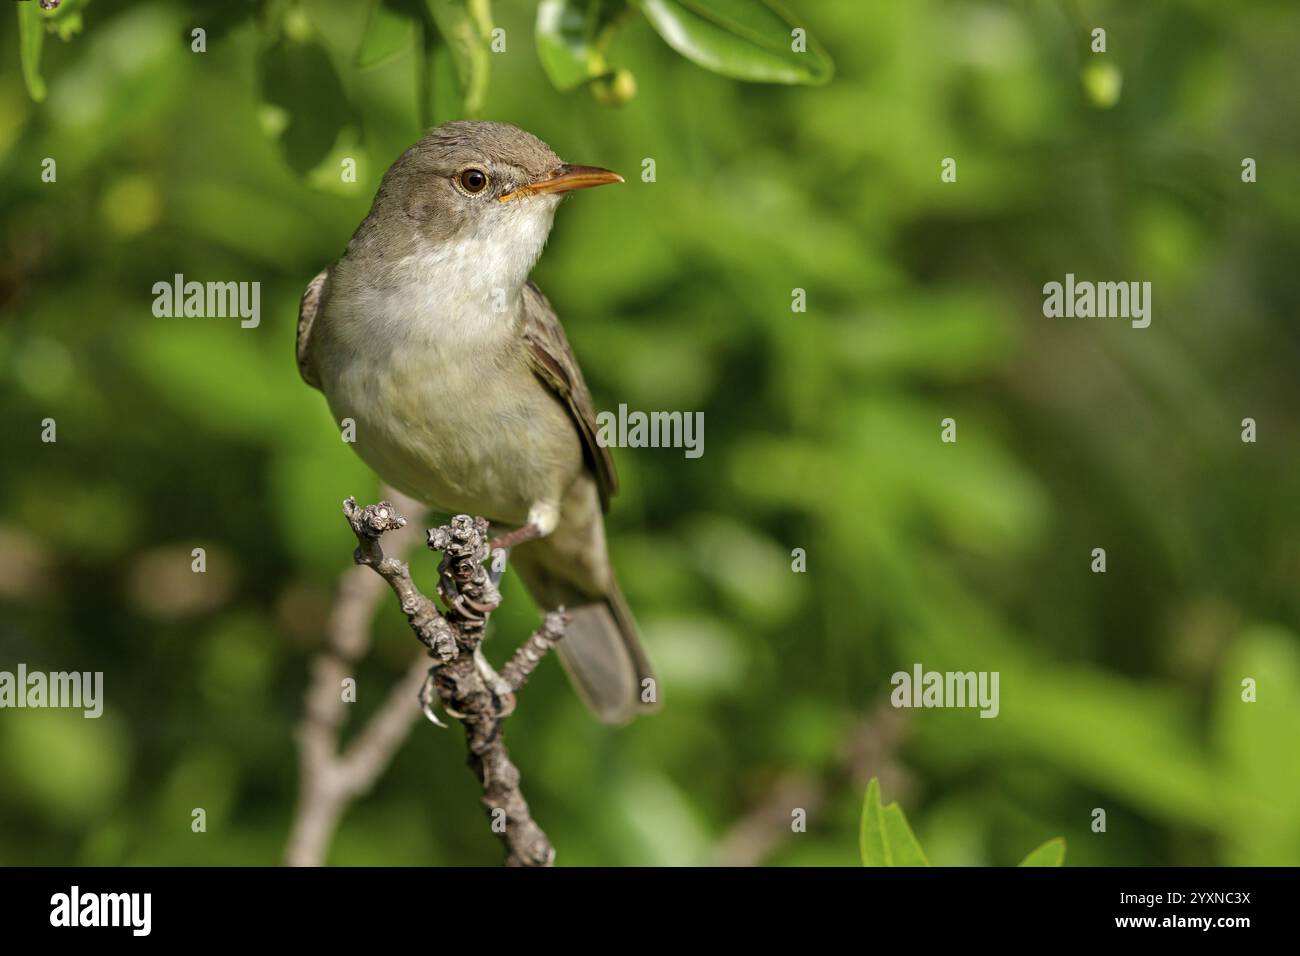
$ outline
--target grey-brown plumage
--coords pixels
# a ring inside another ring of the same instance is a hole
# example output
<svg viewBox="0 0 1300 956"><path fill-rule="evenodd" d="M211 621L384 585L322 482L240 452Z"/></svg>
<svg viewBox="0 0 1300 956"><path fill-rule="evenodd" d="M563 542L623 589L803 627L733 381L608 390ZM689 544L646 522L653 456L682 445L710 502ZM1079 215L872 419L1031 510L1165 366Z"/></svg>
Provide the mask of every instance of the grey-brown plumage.
<svg viewBox="0 0 1300 956"><path fill-rule="evenodd" d="M602 721L619 722L655 705L657 686L607 555L602 514L618 487L612 457L598 442L592 398L555 312L528 276L542 249L558 202L570 190L622 180L606 170L565 165L541 140L505 124L457 122L433 129L387 171L370 212L339 261L312 280L303 296L297 335L297 361L305 382L323 391L337 420L355 421L355 449L388 483L440 511L482 514L515 542L509 561L543 609L564 605L572 617L568 633L556 648L582 697Z"/></svg>

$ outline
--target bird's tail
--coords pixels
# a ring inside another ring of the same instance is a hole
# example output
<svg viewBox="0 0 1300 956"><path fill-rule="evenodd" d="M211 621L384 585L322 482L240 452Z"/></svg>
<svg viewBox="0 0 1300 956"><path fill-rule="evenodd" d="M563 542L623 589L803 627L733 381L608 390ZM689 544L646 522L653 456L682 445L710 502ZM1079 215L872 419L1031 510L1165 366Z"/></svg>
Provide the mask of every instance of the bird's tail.
<svg viewBox="0 0 1300 956"><path fill-rule="evenodd" d="M602 600L567 608L570 620L565 637L555 646L573 684L588 707L602 722L623 723L640 713L652 711L659 705L657 680L641 642L631 613L616 582L611 582L611 588Z"/></svg>
<svg viewBox="0 0 1300 956"><path fill-rule="evenodd" d="M659 698L658 682L637 631L636 625L610 567L607 572L604 593L598 596L581 593L565 575L555 573L555 565L549 560L545 540L518 546L510 561L539 605L546 611L563 605L570 619L565 635L555 646L573 685L594 715L604 723L625 723L637 715L657 709Z"/></svg>

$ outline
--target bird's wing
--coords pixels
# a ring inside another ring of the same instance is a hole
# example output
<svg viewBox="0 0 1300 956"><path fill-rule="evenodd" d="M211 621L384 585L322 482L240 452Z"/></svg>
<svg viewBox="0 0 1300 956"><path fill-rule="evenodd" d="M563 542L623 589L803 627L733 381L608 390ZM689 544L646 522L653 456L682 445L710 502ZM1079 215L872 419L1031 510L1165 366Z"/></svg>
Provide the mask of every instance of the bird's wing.
<svg viewBox="0 0 1300 956"><path fill-rule="evenodd" d="M310 355L311 334L319 309L323 288L328 276L328 269L321 271L307 286L302 296L296 338L296 358L301 377L310 386L321 389Z"/></svg>
<svg viewBox="0 0 1300 956"><path fill-rule="evenodd" d="M609 499L617 490L618 482L612 457L608 449L598 443L594 408L591 396L559 320L539 288L531 280L526 284L524 295L523 335L528 346L528 355L535 375L565 403L583 442L584 454L596 477L603 509L607 509Z"/></svg>

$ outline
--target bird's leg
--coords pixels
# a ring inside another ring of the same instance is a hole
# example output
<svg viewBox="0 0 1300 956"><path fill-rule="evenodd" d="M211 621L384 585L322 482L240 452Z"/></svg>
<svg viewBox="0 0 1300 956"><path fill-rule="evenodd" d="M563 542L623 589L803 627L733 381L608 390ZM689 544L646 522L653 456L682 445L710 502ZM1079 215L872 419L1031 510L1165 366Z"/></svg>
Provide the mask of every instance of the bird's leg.
<svg viewBox="0 0 1300 956"><path fill-rule="evenodd" d="M488 543L489 553L492 557L492 567L493 582L496 583L504 572L509 549L516 545L546 537L554 530L559 520L559 506L551 501L543 500L535 503L529 510L526 523L522 526L501 535Z"/></svg>
<svg viewBox="0 0 1300 956"><path fill-rule="evenodd" d="M530 521L528 524L505 533L494 539L489 544L489 551L494 553L498 550L508 550L516 545L542 537L544 532L539 525Z"/></svg>

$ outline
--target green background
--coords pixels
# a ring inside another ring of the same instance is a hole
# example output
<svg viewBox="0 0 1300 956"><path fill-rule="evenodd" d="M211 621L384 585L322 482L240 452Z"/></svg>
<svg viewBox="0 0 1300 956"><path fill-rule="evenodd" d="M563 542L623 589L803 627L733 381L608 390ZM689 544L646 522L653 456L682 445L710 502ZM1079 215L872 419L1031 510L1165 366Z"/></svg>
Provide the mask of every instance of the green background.
<svg viewBox="0 0 1300 956"><path fill-rule="evenodd" d="M1300 334L1300 69L1300 17L1293 2L792 2L793 16L830 52L836 76L821 86L748 83L709 72L672 51L640 15L620 27L607 56L635 77L637 94L618 108L552 86L537 59L534 4L497 0L491 16L507 32L477 113L530 129L567 160L620 169L629 182L566 202L535 277L559 311L600 408L703 410L706 454L694 461L671 449L617 449L622 488L607 519L615 563L662 677L663 712L618 730L591 721L552 660L542 664L505 729L528 799L566 864L857 864L857 820L867 777L878 774L935 864L1009 864L1059 834L1074 865L1300 864ZM49 94L37 105L24 87L14 14L0 15L0 669L103 670L107 702L99 721L62 711L0 710L0 864L274 864L280 860L297 786L293 739L308 667L354 542L338 506L348 493L373 501L377 481L340 439L321 396L301 383L292 357L298 295L341 252L389 162L421 133L421 108L441 121L464 109L444 79L426 96L414 44L367 70L355 65L367 5L339 0L265 4L95 1L76 36L46 38L40 66ZM334 864L495 864L501 857L464 764L462 733L419 723L373 792L350 808L328 858ZM888 710L891 673L926 669L1000 671L1002 712ZM1042 317L1042 287L1065 277L1153 283L1153 324ZM151 286L180 272L188 279L262 282L262 322L153 317ZM359 681L354 725L373 709L418 649L395 606L386 600ZM526 594L509 577L487 653L501 663L536 621ZM340 158L357 158L358 183L339 183ZM190 573L191 548L207 548L208 574ZM809 810L807 833L790 833L791 807ZM436 558L419 554L415 574L429 587ZM1106 27L1108 52L1090 53L1089 30ZM191 27L207 28L207 53L190 52ZM190 832L192 808L207 809L207 833ZM945 417L958 421L958 443L939 442ZM1241 182L1242 158L1258 161L1258 183ZM1094 547L1107 549L1108 572L1090 573ZM40 181L42 158L57 159L57 183ZM957 182L940 182L942 158L957 159ZM1258 442L1241 442L1242 418L1258 422ZM40 441L45 417L57 420L57 444ZM792 289L807 290L807 312L791 312ZM1107 810L1107 832L1091 832L1094 807ZM807 572L791 572L793 548L806 549ZM1258 682L1258 702L1241 702L1246 677Z"/></svg>

